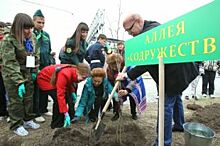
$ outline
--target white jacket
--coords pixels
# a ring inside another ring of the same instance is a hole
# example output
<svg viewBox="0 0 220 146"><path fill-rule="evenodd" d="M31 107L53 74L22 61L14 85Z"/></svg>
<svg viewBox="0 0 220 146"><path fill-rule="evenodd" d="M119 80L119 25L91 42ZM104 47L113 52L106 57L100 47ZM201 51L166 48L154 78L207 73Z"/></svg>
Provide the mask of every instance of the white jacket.
<svg viewBox="0 0 220 146"><path fill-rule="evenodd" d="M220 69L220 66L218 65L220 61L214 60L212 61L205 61L203 62L204 66L204 69L210 71L216 71Z"/></svg>

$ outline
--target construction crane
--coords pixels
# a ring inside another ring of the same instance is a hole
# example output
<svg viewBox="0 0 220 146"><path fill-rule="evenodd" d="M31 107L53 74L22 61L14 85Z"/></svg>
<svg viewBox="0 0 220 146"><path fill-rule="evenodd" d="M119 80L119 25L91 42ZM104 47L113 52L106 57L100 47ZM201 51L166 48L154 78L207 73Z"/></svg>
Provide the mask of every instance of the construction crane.
<svg viewBox="0 0 220 146"><path fill-rule="evenodd" d="M105 17L105 9L98 9L94 18L89 28L90 29L89 34L87 38L87 42L90 44L94 42L95 40L96 42L97 35L101 33L104 33Z"/></svg>

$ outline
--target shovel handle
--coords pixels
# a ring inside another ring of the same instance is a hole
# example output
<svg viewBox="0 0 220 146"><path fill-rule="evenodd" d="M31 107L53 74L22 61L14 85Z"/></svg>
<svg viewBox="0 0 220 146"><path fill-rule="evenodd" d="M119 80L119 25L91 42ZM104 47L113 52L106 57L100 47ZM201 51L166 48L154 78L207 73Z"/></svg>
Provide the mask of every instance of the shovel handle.
<svg viewBox="0 0 220 146"><path fill-rule="evenodd" d="M104 115L104 114L106 111L110 103L113 96L117 89L119 85L120 81L116 81L116 82L110 95L109 96L107 101L102 111L101 115L101 116L98 117L98 119L97 123L95 127L95 129L96 131L100 123L103 116L102 115ZM121 73L125 73L126 69L127 69L125 65Z"/></svg>

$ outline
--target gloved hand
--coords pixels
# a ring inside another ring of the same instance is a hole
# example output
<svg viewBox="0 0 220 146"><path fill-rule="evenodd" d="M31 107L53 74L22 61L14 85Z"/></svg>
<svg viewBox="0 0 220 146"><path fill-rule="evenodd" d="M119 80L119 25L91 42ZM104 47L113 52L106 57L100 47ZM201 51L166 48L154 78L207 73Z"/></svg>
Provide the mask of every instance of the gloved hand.
<svg viewBox="0 0 220 146"><path fill-rule="evenodd" d="M31 75L32 81L35 81L37 76L37 73L32 73Z"/></svg>
<svg viewBox="0 0 220 146"><path fill-rule="evenodd" d="M76 116L74 116L74 118L70 121L73 123L77 123L78 120L79 122L80 117Z"/></svg>
<svg viewBox="0 0 220 146"><path fill-rule="evenodd" d="M71 95L72 98L74 103L76 103L77 96L75 92L72 92Z"/></svg>
<svg viewBox="0 0 220 146"><path fill-rule="evenodd" d="M20 86L19 84L18 91L18 96L21 98L23 98L23 95L26 93L24 84L23 82Z"/></svg>
<svg viewBox="0 0 220 146"><path fill-rule="evenodd" d="M69 126L70 126L71 122L70 121L70 117L68 112L64 113L65 116L64 121L64 126L63 127L65 128Z"/></svg>

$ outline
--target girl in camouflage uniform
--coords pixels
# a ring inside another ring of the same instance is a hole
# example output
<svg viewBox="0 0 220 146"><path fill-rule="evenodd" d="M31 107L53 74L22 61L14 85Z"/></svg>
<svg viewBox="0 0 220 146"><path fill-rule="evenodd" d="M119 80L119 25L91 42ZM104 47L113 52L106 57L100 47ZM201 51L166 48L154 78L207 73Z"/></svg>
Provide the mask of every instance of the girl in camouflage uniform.
<svg viewBox="0 0 220 146"><path fill-rule="evenodd" d="M34 24L30 16L26 14L22 13L18 13L15 17L12 25L10 33L6 35L1 44L3 65L3 77L6 89L8 93L9 99L9 104L8 109L11 122L10 128L15 133L20 136L24 136L28 135L28 131L25 128L39 129L40 125L33 122L34 114L33 116L32 109L33 109L32 104L33 86L33 82L36 78L38 68L39 58L39 49L36 45L36 39L32 33L32 28Z"/></svg>

